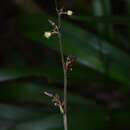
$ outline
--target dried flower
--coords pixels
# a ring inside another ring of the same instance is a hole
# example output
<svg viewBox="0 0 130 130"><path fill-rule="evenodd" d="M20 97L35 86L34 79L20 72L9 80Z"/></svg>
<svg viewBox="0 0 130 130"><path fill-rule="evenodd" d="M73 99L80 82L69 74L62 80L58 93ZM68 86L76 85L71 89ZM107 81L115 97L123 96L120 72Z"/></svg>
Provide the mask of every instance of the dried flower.
<svg viewBox="0 0 130 130"><path fill-rule="evenodd" d="M46 32L45 31L44 36L49 39L51 37L52 33L50 32Z"/></svg>
<svg viewBox="0 0 130 130"><path fill-rule="evenodd" d="M64 114L64 102L60 99L59 95L56 94L54 95L45 91L44 94L50 97L51 99L52 97L52 102L54 105L55 106L59 107L61 113Z"/></svg>
<svg viewBox="0 0 130 130"><path fill-rule="evenodd" d="M68 10L67 13L68 16L70 16L74 13L70 10Z"/></svg>
<svg viewBox="0 0 130 130"><path fill-rule="evenodd" d="M68 56L66 59L65 67L67 71L68 70L72 71L72 68L76 61L76 57L72 56Z"/></svg>

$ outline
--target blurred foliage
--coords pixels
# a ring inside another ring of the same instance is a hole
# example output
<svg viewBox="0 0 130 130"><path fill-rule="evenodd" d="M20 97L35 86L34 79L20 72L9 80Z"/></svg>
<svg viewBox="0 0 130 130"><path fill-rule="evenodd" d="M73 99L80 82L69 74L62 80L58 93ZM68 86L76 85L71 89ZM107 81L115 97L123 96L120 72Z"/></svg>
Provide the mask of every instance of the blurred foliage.
<svg viewBox="0 0 130 130"><path fill-rule="evenodd" d="M130 21L130 4L129 0L117 0L113 1L109 0L63 0L59 2L59 6L64 5L64 9L71 9L74 11L74 15L70 17L63 16L62 23L62 34L64 45L64 52L65 56L71 55L76 57L76 63L73 68L73 71L68 73L69 86L68 91L69 129L74 130L106 130L126 130L130 129L129 119L130 115L129 91L130 79L130 37L129 25ZM52 29L48 21L48 18L56 22L56 16L54 4L54 1L50 0L46 1L38 0L16 0L12 1L2 0L0 2L1 9L0 22L0 62L1 60L0 69L0 130L63 130L62 116L57 108L51 103L51 99L44 95L44 91L46 91L63 96L63 75L59 52L59 47L57 38L53 37L49 40L43 37L44 32Z"/></svg>

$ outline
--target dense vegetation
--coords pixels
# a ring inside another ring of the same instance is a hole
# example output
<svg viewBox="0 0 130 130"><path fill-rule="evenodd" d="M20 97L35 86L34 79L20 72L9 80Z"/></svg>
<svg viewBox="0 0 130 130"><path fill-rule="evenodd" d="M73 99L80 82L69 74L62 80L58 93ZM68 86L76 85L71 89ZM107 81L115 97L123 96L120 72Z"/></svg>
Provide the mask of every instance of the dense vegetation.
<svg viewBox="0 0 130 130"><path fill-rule="evenodd" d="M69 130L126 130L130 129L130 125L129 121L130 115L129 90L130 82L130 17L130 4L129 0L63 0L59 1L61 6L63 4L65 9L70 9L74 11L74 15L71 17L64 16L62 22L62 30L64 45L64 53L66 56L71 55L76 57L76 63L73 68L73 71L68 73L68 90L69 94L68 99L69 123ZM53 0L43 1L45 0L16 0L12 1L2 0L0 2L0 50L0 130L63 130L62 116L57 108L53 106L48 97L44 95L44 91L48 91L53 93L57 93L62 96L63 94L63 75L59 52L59 46L56 36L48 40L43 35L45 31L51 29L51 27L48 23L48 19L56 20L55 8Z"/></svg>

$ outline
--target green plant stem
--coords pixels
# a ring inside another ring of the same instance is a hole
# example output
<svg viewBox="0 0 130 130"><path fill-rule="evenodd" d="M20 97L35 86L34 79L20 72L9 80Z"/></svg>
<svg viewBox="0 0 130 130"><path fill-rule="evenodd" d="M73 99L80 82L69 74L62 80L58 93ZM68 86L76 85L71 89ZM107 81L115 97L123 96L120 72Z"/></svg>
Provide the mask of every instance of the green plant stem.
<svg viewBox="0 0 130 130"><path fill-rule="evenodd" d="M58 12L58 35L60 50L60 52L62 64L64 76L64 112L63 116L64 124L64 130L68 130L67 115L67 72L65 67L65 63L63 51L63 45L61 33L61 16Z"/></svg>
<svg viewBox="0 0 130 130"><path fill-rule="evenodd" d="M67 110L67 71L65 66L65 62L63 50L63 45L61 31L61 15L58 9L58 7L57 0L55 0L55 4L58 17L58 36L59 44L61 59L62 65L64 77L64 100L63 98L64 104L64 111L63 118L64 126L64 130L68 130L68 125Z"/></svg>

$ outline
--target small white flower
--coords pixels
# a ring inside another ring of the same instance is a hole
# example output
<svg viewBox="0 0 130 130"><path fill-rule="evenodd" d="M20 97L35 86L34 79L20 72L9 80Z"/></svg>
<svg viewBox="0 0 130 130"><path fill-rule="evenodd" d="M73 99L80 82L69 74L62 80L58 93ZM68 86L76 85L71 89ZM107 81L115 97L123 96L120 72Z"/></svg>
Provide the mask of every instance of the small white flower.
<svg viewBox="0 0 130 130"><path fill-rule="evenodd" d="M70 10L68 10L67 13L68 16L70 16L74 13Z"/></svg>
<svg viewBox="0 0 130 130"><path fill-rule="evenodd" d="M44 36L49 39L51 37L52 33L50 32L46 32L45 31Z"/></svg>

